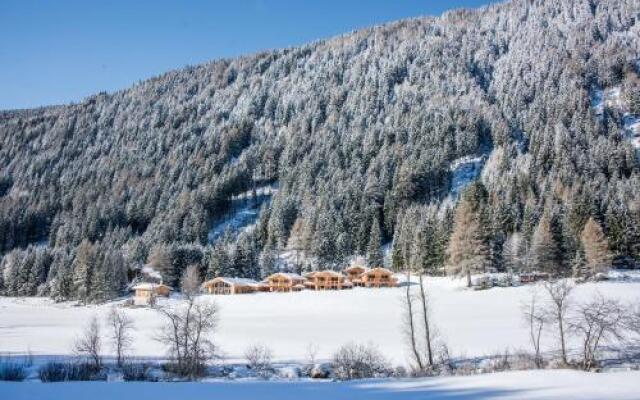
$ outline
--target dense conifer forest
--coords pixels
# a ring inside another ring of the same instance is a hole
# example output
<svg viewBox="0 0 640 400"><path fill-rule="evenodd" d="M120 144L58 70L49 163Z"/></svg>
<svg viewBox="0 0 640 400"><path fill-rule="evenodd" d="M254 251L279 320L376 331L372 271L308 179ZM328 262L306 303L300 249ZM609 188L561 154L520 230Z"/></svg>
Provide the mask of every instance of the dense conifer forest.
<svg viewBox="0 0 640 400"><path fill-rule="evenodd" d="M7 295L44 295L63 300L101 301L118 296L148 266L161 273L165 282L177 287L179 278L188 265L197 265L203 276L263 277L282 265L282 254L297 253L298 269L343 267L353 255L365 255L371 265L382 263L382 246L390 247L389 264L397 270L407 268L432 274L537 269L556 275L590 275L605 261L627 266L640 259L640 175L636 133L640 116L640 3L636 0L516 0L475 10L455 10L442 16L404 20L297 47L222 60L170 72L113 94L100 93L76 104L0 113L0 293ZM249 224L213 237L209 232L251 204L256 216Z"/></svg>

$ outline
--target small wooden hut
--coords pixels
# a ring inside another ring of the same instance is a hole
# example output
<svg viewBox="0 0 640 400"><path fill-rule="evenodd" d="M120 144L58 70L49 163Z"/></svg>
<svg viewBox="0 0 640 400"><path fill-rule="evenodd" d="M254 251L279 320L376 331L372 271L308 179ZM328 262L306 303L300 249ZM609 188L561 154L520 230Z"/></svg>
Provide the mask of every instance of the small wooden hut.
<svg viewBox="0 0 640 400"><path fill-rule="evenodd" d="M325 270L321 271L316 271L305 275L306 281L304 284L306 288L314 290L338 290L352 288L352 284L346 279L344 275L338 272L330 270Z"/></svg>
<svg viewBox="0 0 640 400"><path fill-rule="evenodd" d="M354 286L364 286L361 278L363 273L368 269L363 266L358 264L354 264L345 269L345 273L348 281Z"/></svg>
<svg viewBox="0 0 640 400"><path fill-rule="evenodd" d="M140 283L132 287L135 293L133 300L135 305L154 305L156 297L168 297L172 289L168 286L160 283Z"/></svg>
<svg viewBox="0 0 640 400"><path fill-rule="evenodd" d="M378 267L370 269L361 274L361 278L363 286L368 287L393 287L397 286L397 279L394 275L393 272L385 268Z"/></svg>
<svg viewBox="0 0 640 400"><path fill-rule="evenodd" d="M259 290L260 283L254 280L241 278L221 277L215 277L217 278L204 282L202 286L207 293L217 295L244 294L255 292Z"/></svg>
<svg viewBox="0 0 640 400"><path fill-rule="evenodd" d="M279 273L275 273L271 275L267 278L268 283L270 292L284 292L299 291L304 289L305 278L297 274L293 273L285 273L281 272Z"/></svg>

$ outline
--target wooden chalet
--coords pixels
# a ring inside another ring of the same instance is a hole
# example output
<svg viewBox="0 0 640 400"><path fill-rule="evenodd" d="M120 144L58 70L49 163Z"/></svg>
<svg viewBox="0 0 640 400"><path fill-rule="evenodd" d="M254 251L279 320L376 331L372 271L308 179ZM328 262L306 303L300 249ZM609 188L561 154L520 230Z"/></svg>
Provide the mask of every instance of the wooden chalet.
<svg viewBox="0 0 640 400"><path fill-rule="evenodd" d="M364 286L363 282L361 278L363 273L368 269L363 266L358 264L354 264L345 269L346 279L354 286Z"/></svg>
<svg viewBox="0 0 640 400"><path fill-rule="evenodd" d="M205 282L201 285L207 294L220 295L243 294L256 292L261 290L262 283L251 279L224 277L217 277L213 279Z"/></svg>
<svg viewBox="0 0 640 400"><path fill-rule="evenodd" d="M134 296L133 301L135 305L151 305L155 304L155 299L158 297L168 297L173 289L168 286L161 283L140 283L132 287L132 290L134 290Z"/></svg>
<svg viewBox="0 0 640 400"><path fill-rule="evenodd" d="M275 273L267 277L267 281L270 292L284 292L299 291L304 289L305 278L297 274L293 273L288 273L278 272L280 273Z"/></svg>
<svg viewBox="0 0 640 400"><path fill-rule="evenodd" d="M306 281L304 284L305 288L315 290L334 290L349 289L354 286L348 281L344 275L338 272L330 270L324 270L322 271L317 271L309 273L305 275Z"/></svg>
<svg viewBox="0 0 640 400"><path fill-rule="evenodd" d="M373 268L366 271L361 274L361 278L363 286L368 287L393 287L397 286L397 279L394 275L393 272L385 268L377 267L379 268Z"/></svg>

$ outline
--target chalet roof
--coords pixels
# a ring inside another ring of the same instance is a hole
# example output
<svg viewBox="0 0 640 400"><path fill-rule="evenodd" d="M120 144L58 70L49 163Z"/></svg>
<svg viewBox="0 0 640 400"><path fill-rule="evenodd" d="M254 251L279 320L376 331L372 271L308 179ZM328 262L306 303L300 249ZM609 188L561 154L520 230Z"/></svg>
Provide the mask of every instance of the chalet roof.
<svg viewBox="0 0 640 400"><path fill-rule="evenodd" d="M367 272L368 268L362 265L356 264L353 265L348 266L350 267L345 268L346 273L347 272L354 269L360 269Z"/></svg>
<svg viewBox="0 0 640 400"><path fill-rule="evenodd" d="M287 278L291 280L297 281L301 281L305 280L305 278L298 274L292 273L279 272L273 274L268 277L268 279L278 276L286 277Z"/></svg>
<svg viewBox="0 0 640 400"><path fill-rule="evenodd" d="M217 277L203 283L203 287L216 282L222 282L226 283L230 285L245 286L255 286L260 283L252 279L245 278L227 277Z"/></svg>
<svg viewBox="0 0 640 400"><path fill-rule="evenodd" d="M321 271L317 271L315 274L315 276L321 276L340 277L344 277L342 276L344 275L339 272L331 270L323 270Z"/></svg>
<svg viewBox="0 0 640 400"><path fill-rule="evenodd" d="M364 274L369 275L384 274L388 274L393 275L393 272L388 269L380 267L376 267L365 271Z"/></svg>
<svg viewBox="0 0 640 400"><path fill-rule="evenodd" d="M131 289L134 290L153 290L157 289L161 287L164 287L170 290L174 290L172 288L166 285L162 284L143 282L133 286Z"/></svg>

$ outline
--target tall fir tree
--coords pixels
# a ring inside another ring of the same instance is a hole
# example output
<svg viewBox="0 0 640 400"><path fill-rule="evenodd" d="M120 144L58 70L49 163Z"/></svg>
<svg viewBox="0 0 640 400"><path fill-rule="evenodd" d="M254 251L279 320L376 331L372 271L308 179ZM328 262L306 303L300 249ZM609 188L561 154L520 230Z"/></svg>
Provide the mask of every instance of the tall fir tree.
<svg viewBox="0 0 640 400"><path fill-rule="evenodd" d="M384 256L381 250L381 241L382 243L380 224L377 218L374 218L371 224L371 228L368 245L367 246L367 254L366 252L367 263L370 268L377 267L382 267L384 264Z"/></svg>

